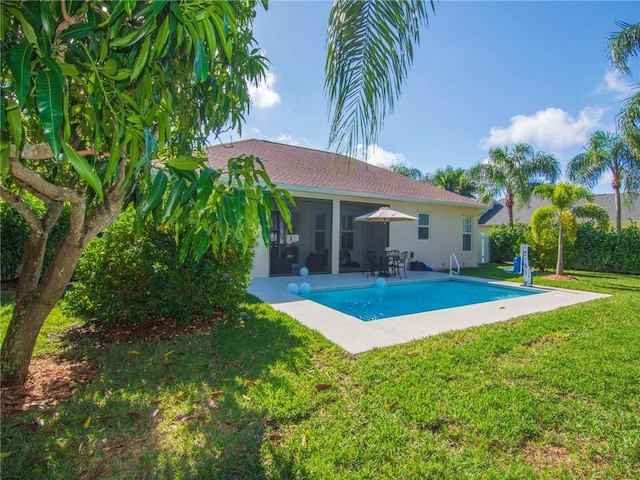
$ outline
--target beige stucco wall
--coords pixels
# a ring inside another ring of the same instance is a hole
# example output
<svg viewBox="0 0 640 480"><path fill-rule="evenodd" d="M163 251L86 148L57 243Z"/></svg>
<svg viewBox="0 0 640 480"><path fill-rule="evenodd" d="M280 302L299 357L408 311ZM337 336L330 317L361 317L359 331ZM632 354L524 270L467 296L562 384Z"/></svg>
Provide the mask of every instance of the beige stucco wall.
<svg viewBox="0 0 640 480"><path fill-rule="evenodd" d="M256 278L269 277L269 247L263 243L262 239L260 238L257 245L254 250L255 255L253 268L251 272L251 277Z"/></svg>
<svg viewBox="0 0 640 480"><path fill-rule="evenodd" d="M408 202L391 202L390 207L417 217L419 213L428 213L430 218L430 234L428 240L418 240L418 222L398 222L390 224L390 246L401 251L406 250L414 252L414 259L425 263L437 271L444 267L448 271L451 253L455 254L461 267L466 266L477 266L478 262L477 221L480 209L466 206L455 206L436 204L419 204ZM472 232L471 245L471 251L462 251L463 219L466 217L471 217Z"/></svg>
<svg viewBox="0 0 640 480"><path fill-rule="evenodd" d="M406 200L383 199L374 197L328 194L321 192L304 192L289 189L293 196L314 199L331 200L333 204L332 222L333 234L330 242L332 254L331 259L331 273L339 273L340 202L370 203L381 205L387 204L391 208L417 217L419 213L428 213L430 217L430 238L426 240L418 240L418 222L393 222L389 224L389 247L402 251L414 252L414 259L423 262L436 270L442 269L443 264L448 271L451 252L455 253L461 266L477 266L481 254L477 221L480 214L480 208L458 205L446 205L430 203L422 203ZM260 241L255 250L254 266L251 274L253 278L269 276L269 249ZM471 217L472 230L471 251L462 252L463 219L466 215ZM359 260L362 251L354 252L354 260ZM367 248L365 240L358 250Z"/></svg>

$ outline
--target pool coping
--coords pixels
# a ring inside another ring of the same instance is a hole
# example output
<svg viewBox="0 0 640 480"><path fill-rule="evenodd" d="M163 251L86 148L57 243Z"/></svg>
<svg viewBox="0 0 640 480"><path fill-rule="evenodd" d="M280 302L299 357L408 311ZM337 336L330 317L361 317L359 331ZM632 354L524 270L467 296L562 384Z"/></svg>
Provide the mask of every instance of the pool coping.
<svg viewBox="0 0 640 480"><path fill-rule="evenodd" d="M352 354L362 353L370 350L409 342L448 331L504 321L523 315L554 310L563 307L610 296L605 294L541 286L525 287L537 290L540 294L412 314L370 321L364 321L288 292L286 285L308 283L312 290L317 289L366 286L375 284L376 278L356 273L346 274L255 278L250 284L248 291L272 307L289 315L305 326L317 331L326 338ZM448 279L450 274L434 272L412 272L409 279L387 278L387 284L419 282ZM459 275L460 280L513 287L518 287L515 283Z"/></svg>

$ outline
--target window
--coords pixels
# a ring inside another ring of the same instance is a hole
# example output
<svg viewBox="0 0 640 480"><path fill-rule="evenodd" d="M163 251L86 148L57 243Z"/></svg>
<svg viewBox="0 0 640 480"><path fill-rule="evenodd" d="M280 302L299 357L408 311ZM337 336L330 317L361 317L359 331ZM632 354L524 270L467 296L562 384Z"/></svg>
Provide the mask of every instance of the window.
<svg viewBox="0 0 640 480"><path fill-rule="evenodd" d="M341 215L341 225L340 250L354 250L354 214L352 213Z"/></svg>
<svg viewBox="0 0 640 480"><path fill-rule="evenodd" d="M428 240L430 237L430 215L426 213L418 213L418 240Z"/></svg>
<svg viewBox="0 0 640 480"><path fill-rule="evenodd" d="M472 221L471 217L464 217L463 220L462 251L471 251L472 239Z"/></svg>

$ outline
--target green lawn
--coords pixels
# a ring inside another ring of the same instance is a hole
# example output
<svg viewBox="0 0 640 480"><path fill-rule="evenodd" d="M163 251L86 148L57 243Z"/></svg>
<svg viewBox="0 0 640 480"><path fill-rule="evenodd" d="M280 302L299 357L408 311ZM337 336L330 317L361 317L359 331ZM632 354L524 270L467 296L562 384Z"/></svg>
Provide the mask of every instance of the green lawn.
<svg viewBox="0 0 640 480"><path fill-rule="evenodd" d="M640 276L569 272L579 279L559 284L536 275L534 283L611 293L612 297L558 310L429 338L353 356L265 304L247 298L234 322L220 323L207 330L163 341L115 344L106 349L84 351L101 363L101 371L91 384L52 409L2 420L2 478L65 479L150 478L258 478L363 479L472 478L625 479L640 478ZM522 281L491 265L475 270L467 269L462 273Z"/></svg>

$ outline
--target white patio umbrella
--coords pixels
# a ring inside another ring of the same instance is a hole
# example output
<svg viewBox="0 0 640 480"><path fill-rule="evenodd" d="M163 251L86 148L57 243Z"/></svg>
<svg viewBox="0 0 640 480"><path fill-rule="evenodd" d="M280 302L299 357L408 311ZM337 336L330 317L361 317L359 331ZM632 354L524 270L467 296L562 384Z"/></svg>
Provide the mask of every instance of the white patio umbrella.
<svg viewBox="0 0 640 480"><path fill-rule="evenodd" d="M407 214L391 209L388 207L381 207L377 210L357 217L354 219L357 221L375 223L383 223L387 224L387 238L385 242L388 244L389 227L388 224L395 221L416 221L417 218Z"/></svg>
<svg viewBox="0 0 640 480"><path fill-rule="evenodd" d="M375 223L382 223L386 224L386 232L387 238L385 242L388 246L389 236L389 230L390 226L388 224L395 221L416 221L417 218L407 214L391 209L388 207L381 207L377 210L357 217L354 219L357 221Z"/></svg>
<svg viewBox="0 0 640 480"><path fill-rule="evenodd" d="M389 208L390 207L381 207L377 210L357 217L354 219L357 221L374 222L387 223L395 221L416 221L417 218Z"/></svg>

